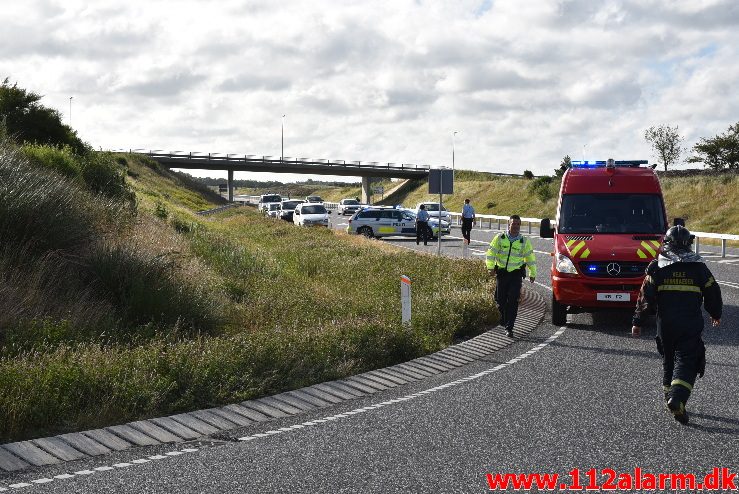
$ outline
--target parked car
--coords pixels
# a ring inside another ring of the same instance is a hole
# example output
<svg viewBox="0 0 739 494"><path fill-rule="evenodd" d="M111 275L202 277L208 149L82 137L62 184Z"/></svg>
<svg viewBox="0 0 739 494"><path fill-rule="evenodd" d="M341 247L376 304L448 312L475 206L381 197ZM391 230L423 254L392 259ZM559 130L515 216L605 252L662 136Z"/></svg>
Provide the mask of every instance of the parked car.
<svg viewBox="0 0 739 494"><path fill-rule="evenodd" d="M415 212L417 213L421 205L424 205L426 210L429 214L430 217L440 217L439 208L439 202L421 202L416 205ZM451 215L447 209L441 204L441 219L448 222L451 222Z"/></svg>
<svg viewBox="0 0 739 494"><path fill-rule="evenodd" d="M268 217L277 218L279 217L280 213L280 208L281 204L279 203L268 203L267 205L266 203L265 213Z"/></svg>
<svg viewBox="0 0 739 494"><path fill-rule="evenodd" d="M370 237L404 236L411 237L416 237L416 217L413 210L391 207L372 206L364 208L353 215L346 230L350 234L354 233ZM429 230L427 234L429 238L436 238L439 233L439 218L431 218L428 223ZM441 229L441 234L446 235L450 234L449 223L442 220Z"/></svg>
<svg viewBox="0 0 739 494"><path fill-rule="evenodd" d="M322 203L324 202L322 198L319 196L308 196L305 198L305 202L310 203Z"/></svg>
<svg viewBox="0 0 739 494"><path fill-rule="evenodd" d="M280 218L287 221L292 222L295 208L300 204L305 202L302 200L283 200L281 204L280 211Z"/></svg>
<svg viewBox="0 0 739 494"><path fill-rule="evenodd" d="M338 207L338 213L342 215L352 214L360 210L362 206L358 200L350 198L345 198L340 201Z"/></svg>
<svg viewBox="0 0 739 494"><path fill-rule="evenodd" d="M303 203L296 206L293 216L293 223L299 226L321 226L328 227L329 223L329 214L330 214L322 204L312 203Z"/></svg>
<svg viewBox="0 0 739 494"><path fill-rule="evenodd" d="M265 194L260 196L260 200L257 206L259 212L265 213L267 208L268 204L275 203L279 204L282 200L282 197L278 194Z"/></svg>

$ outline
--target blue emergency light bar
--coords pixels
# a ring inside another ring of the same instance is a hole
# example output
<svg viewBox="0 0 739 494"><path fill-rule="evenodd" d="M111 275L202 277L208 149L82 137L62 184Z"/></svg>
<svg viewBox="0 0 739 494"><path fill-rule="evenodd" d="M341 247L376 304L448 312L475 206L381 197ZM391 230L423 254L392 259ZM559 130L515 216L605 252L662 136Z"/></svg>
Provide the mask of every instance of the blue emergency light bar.
<svg viewBox="0 0 739 494"><path fill-rule="evenodd" d="M604 167L608 164L606 160L590 161L586 160L584 161L571 161L571 166L574 168L591 168ZM637 167L648 164L648 160L616 160L614 162L615 166L630 167Z"/></svg>

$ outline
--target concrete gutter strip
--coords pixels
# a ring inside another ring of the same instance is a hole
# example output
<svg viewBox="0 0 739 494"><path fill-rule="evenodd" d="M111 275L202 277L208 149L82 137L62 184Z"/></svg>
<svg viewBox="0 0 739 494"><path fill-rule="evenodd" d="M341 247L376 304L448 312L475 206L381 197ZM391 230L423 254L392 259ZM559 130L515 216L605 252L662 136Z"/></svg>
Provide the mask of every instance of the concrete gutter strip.
<svg viewBox="0 0 739 494"><path fill-rule="evenodd" d="M0 445L0 471L9 472L101 455L134 447L195 440L218 432L294 415L373 394L380 391L418 381L473 362L513 343L501 330L491 331L433 354L382 369L378 369L339 380L317 384L304 388L227 406L122 424L106 428ZM547 308L543 298L534 292L524 290L514 333L518 337L533 331L540 323Z"/></svg>

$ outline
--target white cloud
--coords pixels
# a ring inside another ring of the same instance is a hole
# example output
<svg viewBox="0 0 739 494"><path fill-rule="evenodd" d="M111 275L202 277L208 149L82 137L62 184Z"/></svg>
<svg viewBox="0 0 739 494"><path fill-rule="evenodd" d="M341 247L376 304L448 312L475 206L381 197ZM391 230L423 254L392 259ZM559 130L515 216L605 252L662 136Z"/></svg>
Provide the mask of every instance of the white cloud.
<svg viewBox="0 0 739 494"><path fill-rule="evenodd" d="M285 154L291 156L371 161L450 164L451 131L458 130L456 166L481 170L550 173L567 153L574 158L650 158L650 150L643 138L643 129L659 123L679 125L688 145L722 131L737 120L739 101L734 95L739 82L739 4L732 0L567 0L361 1L257 0L203 1L34 0L11 3L0 11L0 75L45 96L44 103L68 114L68 98L73 95L73 125L94 147L190 150L279 156L281 115L286 113Z"/></svg>

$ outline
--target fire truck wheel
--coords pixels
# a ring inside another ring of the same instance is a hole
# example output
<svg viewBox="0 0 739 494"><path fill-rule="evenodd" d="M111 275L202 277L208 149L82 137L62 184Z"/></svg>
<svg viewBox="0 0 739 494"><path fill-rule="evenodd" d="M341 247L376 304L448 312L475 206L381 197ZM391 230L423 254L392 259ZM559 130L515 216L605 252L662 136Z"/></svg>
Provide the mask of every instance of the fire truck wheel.
<svg viewBox="0 0 739 494"><path fill-rule="evenodd" d="M552 323L557 326L562 326L566 324L567 312L567 306L558 302L553 293L552 298Z"/></svg>

